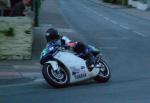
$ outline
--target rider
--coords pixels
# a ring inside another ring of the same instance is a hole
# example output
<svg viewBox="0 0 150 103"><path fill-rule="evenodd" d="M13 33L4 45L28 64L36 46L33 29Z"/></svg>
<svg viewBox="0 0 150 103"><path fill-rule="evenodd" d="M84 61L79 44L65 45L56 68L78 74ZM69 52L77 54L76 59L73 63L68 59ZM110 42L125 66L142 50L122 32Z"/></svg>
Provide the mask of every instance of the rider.
<svg viewBox="0 0 150 103"><path fill-rule="evenodd" d="M56 46L70 46L67 44L71 43L71 40L64 36L59 35L58 31L56 29L52 28L51 28L47 30L46 33L45 38L46 36L47 45L45 49L43 51L41 55L41 58L40 63L43 64L50 59L54 58L53 57L53 55L52 54L56 51L54 50L50 51L52 52L47 52L49 51L48 48L52 48ZM94 67L93 63L94 65L94 57L92 53L91 52L92 50L87 46L81 42L74 42L74 44L73 49L76 54L80 57L86 60L87 60L87 65L89 68L93 68Z"/></svg>
<svg viewBox="0 0 150 103"><path fill-rule="evenodd" d="M59 35L58 31L56 29L52 28L51 28L47 30L46 33L45 37L47 42L46 48L42 51L40 59L40 63L43 64L50 59L54 58L53 57L53 55L52 55L55 51L56 50L52 50L50 53L48 49L50 48L53 49L53 47L59 46L63 46L70 42L70 38L69 40L67 37Z"/></svg>

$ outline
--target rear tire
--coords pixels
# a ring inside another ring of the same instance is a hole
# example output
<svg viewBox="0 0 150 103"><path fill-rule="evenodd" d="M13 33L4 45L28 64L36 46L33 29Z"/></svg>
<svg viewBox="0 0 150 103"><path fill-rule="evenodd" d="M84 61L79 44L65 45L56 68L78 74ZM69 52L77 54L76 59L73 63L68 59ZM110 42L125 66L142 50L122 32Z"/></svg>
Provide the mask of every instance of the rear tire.
<svg viewBox="0 0 150 103"><path fill-rule="evenodd" d="M100 83L104 83L108 81L110 79L111 75L111 74L110 70L108 66L105 62L105 60L104 62L101 58L99 62L100 64L101 62L101 67L99 68L100 70L99 74L94 78L95 81Z"/></svg>
<svg viewBox="0 0 150 103"><path fill-rule="evenodd" d="M49 84L54 87L59 88L63 88L67 86L69 82L69 76L68 72L64 66L60 63L58 63L59 65L59 69L60 67L59 74L58 72L53 70L52 66L49 64L44 64L43 66L42 73L44 78L48 83Z"/></svg>

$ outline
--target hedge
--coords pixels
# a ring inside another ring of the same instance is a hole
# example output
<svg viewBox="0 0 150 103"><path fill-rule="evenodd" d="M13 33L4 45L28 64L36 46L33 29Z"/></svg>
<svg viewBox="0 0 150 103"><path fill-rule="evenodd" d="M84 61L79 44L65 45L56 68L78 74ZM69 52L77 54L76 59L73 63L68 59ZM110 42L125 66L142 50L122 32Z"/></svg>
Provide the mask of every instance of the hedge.
<svg viewBox="0 0 150 103"><path fill-rule="evenodd" d="M102 0L105 2L111 3L115 4L126 5L128 4L128 0Z"/></svg>

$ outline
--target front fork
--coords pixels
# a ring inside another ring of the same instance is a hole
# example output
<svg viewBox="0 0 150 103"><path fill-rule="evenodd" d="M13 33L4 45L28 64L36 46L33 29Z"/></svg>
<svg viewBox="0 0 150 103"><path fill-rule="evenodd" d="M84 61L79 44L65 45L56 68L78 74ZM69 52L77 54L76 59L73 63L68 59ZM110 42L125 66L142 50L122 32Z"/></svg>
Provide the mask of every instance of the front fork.
<svg viewBox="0 0 150 103"><path fill-rule="evenodd" d="M57 61L47 61L46 63L51 65L54 72L55 71L59 71L60 69Z"/></svg>

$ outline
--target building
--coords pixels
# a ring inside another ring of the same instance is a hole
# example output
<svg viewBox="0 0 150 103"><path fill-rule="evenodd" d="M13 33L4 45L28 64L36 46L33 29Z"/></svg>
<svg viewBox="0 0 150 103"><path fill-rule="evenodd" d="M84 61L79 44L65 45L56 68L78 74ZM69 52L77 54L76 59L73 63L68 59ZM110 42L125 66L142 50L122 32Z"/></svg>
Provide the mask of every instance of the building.
<svg viewBox="0 0 150 103"><path fill-rule="evenodd" d="M0 0L0 16L8 16L10 13L10 9L18 2L22 0Z"/></svg>

